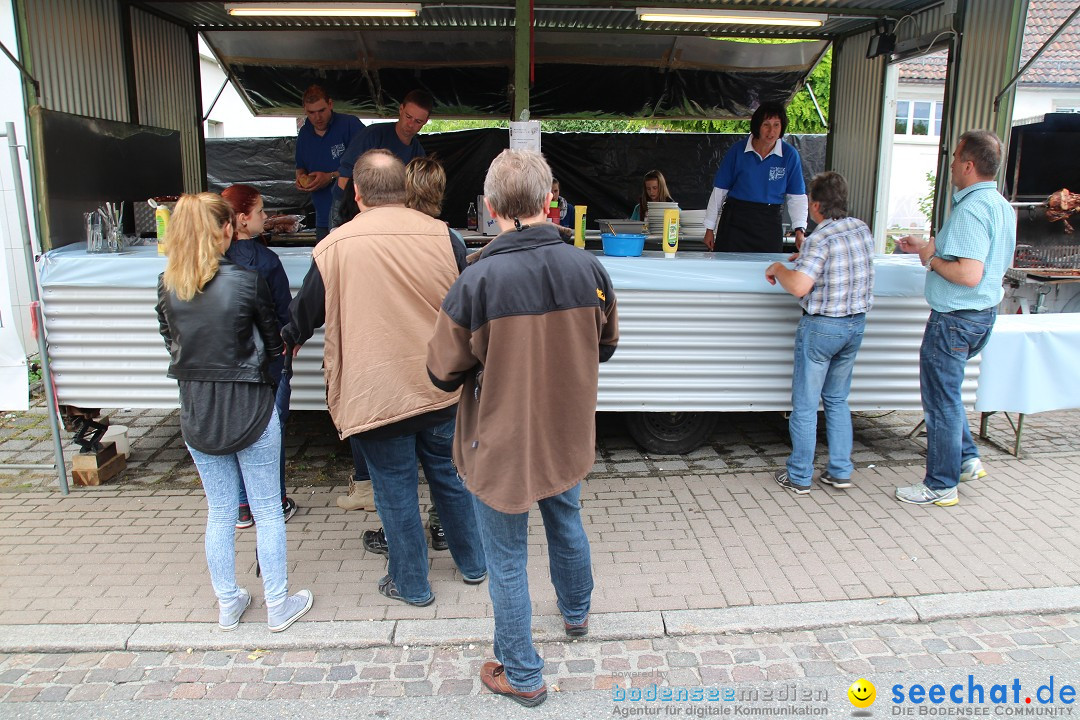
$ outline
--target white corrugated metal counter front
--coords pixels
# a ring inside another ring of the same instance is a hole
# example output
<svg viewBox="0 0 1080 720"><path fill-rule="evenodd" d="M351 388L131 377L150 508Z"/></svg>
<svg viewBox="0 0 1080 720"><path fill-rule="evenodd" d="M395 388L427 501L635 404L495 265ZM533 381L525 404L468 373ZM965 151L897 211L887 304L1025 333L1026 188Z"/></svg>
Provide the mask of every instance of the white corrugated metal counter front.
<svg viewBox="0 0 1080 720"><path fill-rule="evenodd" d="M669 260L657 252L637 258L600 257L612 277L619 303L620 344L612 360L601 366L598 409L608 411L761 411L789 409L795 327L802 312L794 298L763 280L765 267L783 255L683 253ZM166 377L169 356L158 332L155 309L157 279L166 262L153 247L138 247L119 255L87 255L83 244L50 251L41 261L42 302L58 402L83 407L177 407L177 382ZM853 410L920 409L918 355L928 309L922 295L925 271L912 256L877 256L874 304L854 371L850 402ZM293 409L325 409L325 390L321 373L322 335L320 331L304 346L294 364ZM310 264L310 248L282 248L278 251L295 293ZM965 404L974 405L978 361L968 364L964 388Z"/></svg>

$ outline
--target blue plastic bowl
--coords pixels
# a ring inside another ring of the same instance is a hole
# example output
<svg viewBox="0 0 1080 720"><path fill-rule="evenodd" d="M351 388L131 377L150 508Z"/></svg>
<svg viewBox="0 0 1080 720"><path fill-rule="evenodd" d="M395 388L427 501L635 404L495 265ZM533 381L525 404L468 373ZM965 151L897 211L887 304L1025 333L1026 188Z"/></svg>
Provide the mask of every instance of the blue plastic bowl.
<svg viewBox="0 0 1080 720"><path fill-rule="evenodd" d="M634 257L642 255L645 241L647 236L643 234L610 234L602 233L601 237L604 254L608 256Z"/></svg>

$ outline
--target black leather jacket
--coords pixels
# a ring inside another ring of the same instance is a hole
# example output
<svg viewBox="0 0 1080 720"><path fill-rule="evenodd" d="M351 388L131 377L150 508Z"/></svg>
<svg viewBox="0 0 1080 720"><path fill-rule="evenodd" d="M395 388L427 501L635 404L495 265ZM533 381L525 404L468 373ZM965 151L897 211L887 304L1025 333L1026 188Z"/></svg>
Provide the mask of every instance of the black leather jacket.
<svg viewBox="0 0 1080 720"><path fill-rule="evenodd" d="M269 288L257 272L237 266L222 257L217 273L191 301L182 301L166 289L159 275L157 311L160 331L172 357L167 376L178 380L274 383L267 373L268 359L282 354L283 346Z"/></svg>

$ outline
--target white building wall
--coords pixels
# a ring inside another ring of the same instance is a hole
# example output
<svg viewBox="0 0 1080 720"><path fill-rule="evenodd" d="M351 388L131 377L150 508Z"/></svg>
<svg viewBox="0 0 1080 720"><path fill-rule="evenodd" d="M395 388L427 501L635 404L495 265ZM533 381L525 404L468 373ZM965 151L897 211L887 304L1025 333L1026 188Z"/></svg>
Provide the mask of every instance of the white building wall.
<svg viewBox="0 0 1080 720"><path fill-rule="evenodd" d="M27 273L10 163L7 137L0 140L0 237L0 246L5 257L6 272L0 276L0 291L9 295L14 317L1 319L5 326L10 322L14 325L26 354L37 353L37 342L31 337L29 307L30 297ZM0 55L0 96L5 99L0 105L0 127L14 121L17 142L25 148L28 144L27 116L24 104L19 70L6 58ZM11 2L0 2L0 40L11 53L18 56L13 7ZM28 204L32 202L32 190L28 155L24 151L20 155L23 190ZM30 209L31 236L36 244L36 225ZM35 243L35 253L40 249Z"/></svg>
<svg viewBox="0 0 1080 720"><path fill-rule="evenodd" d="M926 228L927 221L918 208L918 200L930 190L925 175L936 172L939 137L935 136L894 135L892 165L889 187L888 205L889 209L887 227L892 228ZM1037 88L1020 86L1016 94L1013 117L1017 121L1065 109L1080 108L1080 87ZM923 100L940 101L943 97L943 85L900 84L896 100Z"/></svg>
<svg viewBox="0 0 1080 720"><path fill-rule="evenodd" d="M295 117L257 117L252 114L233 85L229 83L221 94L204 124L205 137L265 137L294 136L297 132L297 122ZM226 75L200 37L200 60L203 112L210 108L218 91L226 79Z"/></svg>
<svg viewBox="0 0 1080 720"><path fill-rule="evenodd" d="M1016 101L1014 105L1014 121L1021 120L1063 110L1080 110L1080 87L1048 87L1046 88L1021 88L1018 92Z"/></svg>

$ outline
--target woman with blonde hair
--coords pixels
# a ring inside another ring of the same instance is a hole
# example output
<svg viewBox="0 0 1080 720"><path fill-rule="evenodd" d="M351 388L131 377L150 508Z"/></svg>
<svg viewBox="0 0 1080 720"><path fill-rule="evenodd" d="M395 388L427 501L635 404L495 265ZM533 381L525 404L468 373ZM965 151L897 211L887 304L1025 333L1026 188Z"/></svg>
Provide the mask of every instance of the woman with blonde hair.
<svg viewBox="0 0 1080 720"><path fill-rule="evenodd" d="M674 202L669 191L663 174L657 170L650 170L644 175L642 192L639 203L634 207L630 219L645 221L647 217L649 202Z"/></svg>
<svg viewBox="0 0 1080 720"><path fill-rule="evenodd" d="M284 351L269 289L258 273L234 264L224 256L234 235L235 217L230 204L214 193L181 196L169 226L166 271L159 277L157 310L160 329L171 357L168 376L179 381L181 433L199 472L208 503L205 554L219 608L219 625L222 630L234 630L251 601L248 591L237 586L235 568L235 523L240 483L245 486L256 525L258 559L262 570L269 629L275 633L287 628L310 609L314 599L307 589L289 597L287 587L285 527L280 495L278 468L281 434L274 404L274 383L268 373L269 359Z"/></svg>

